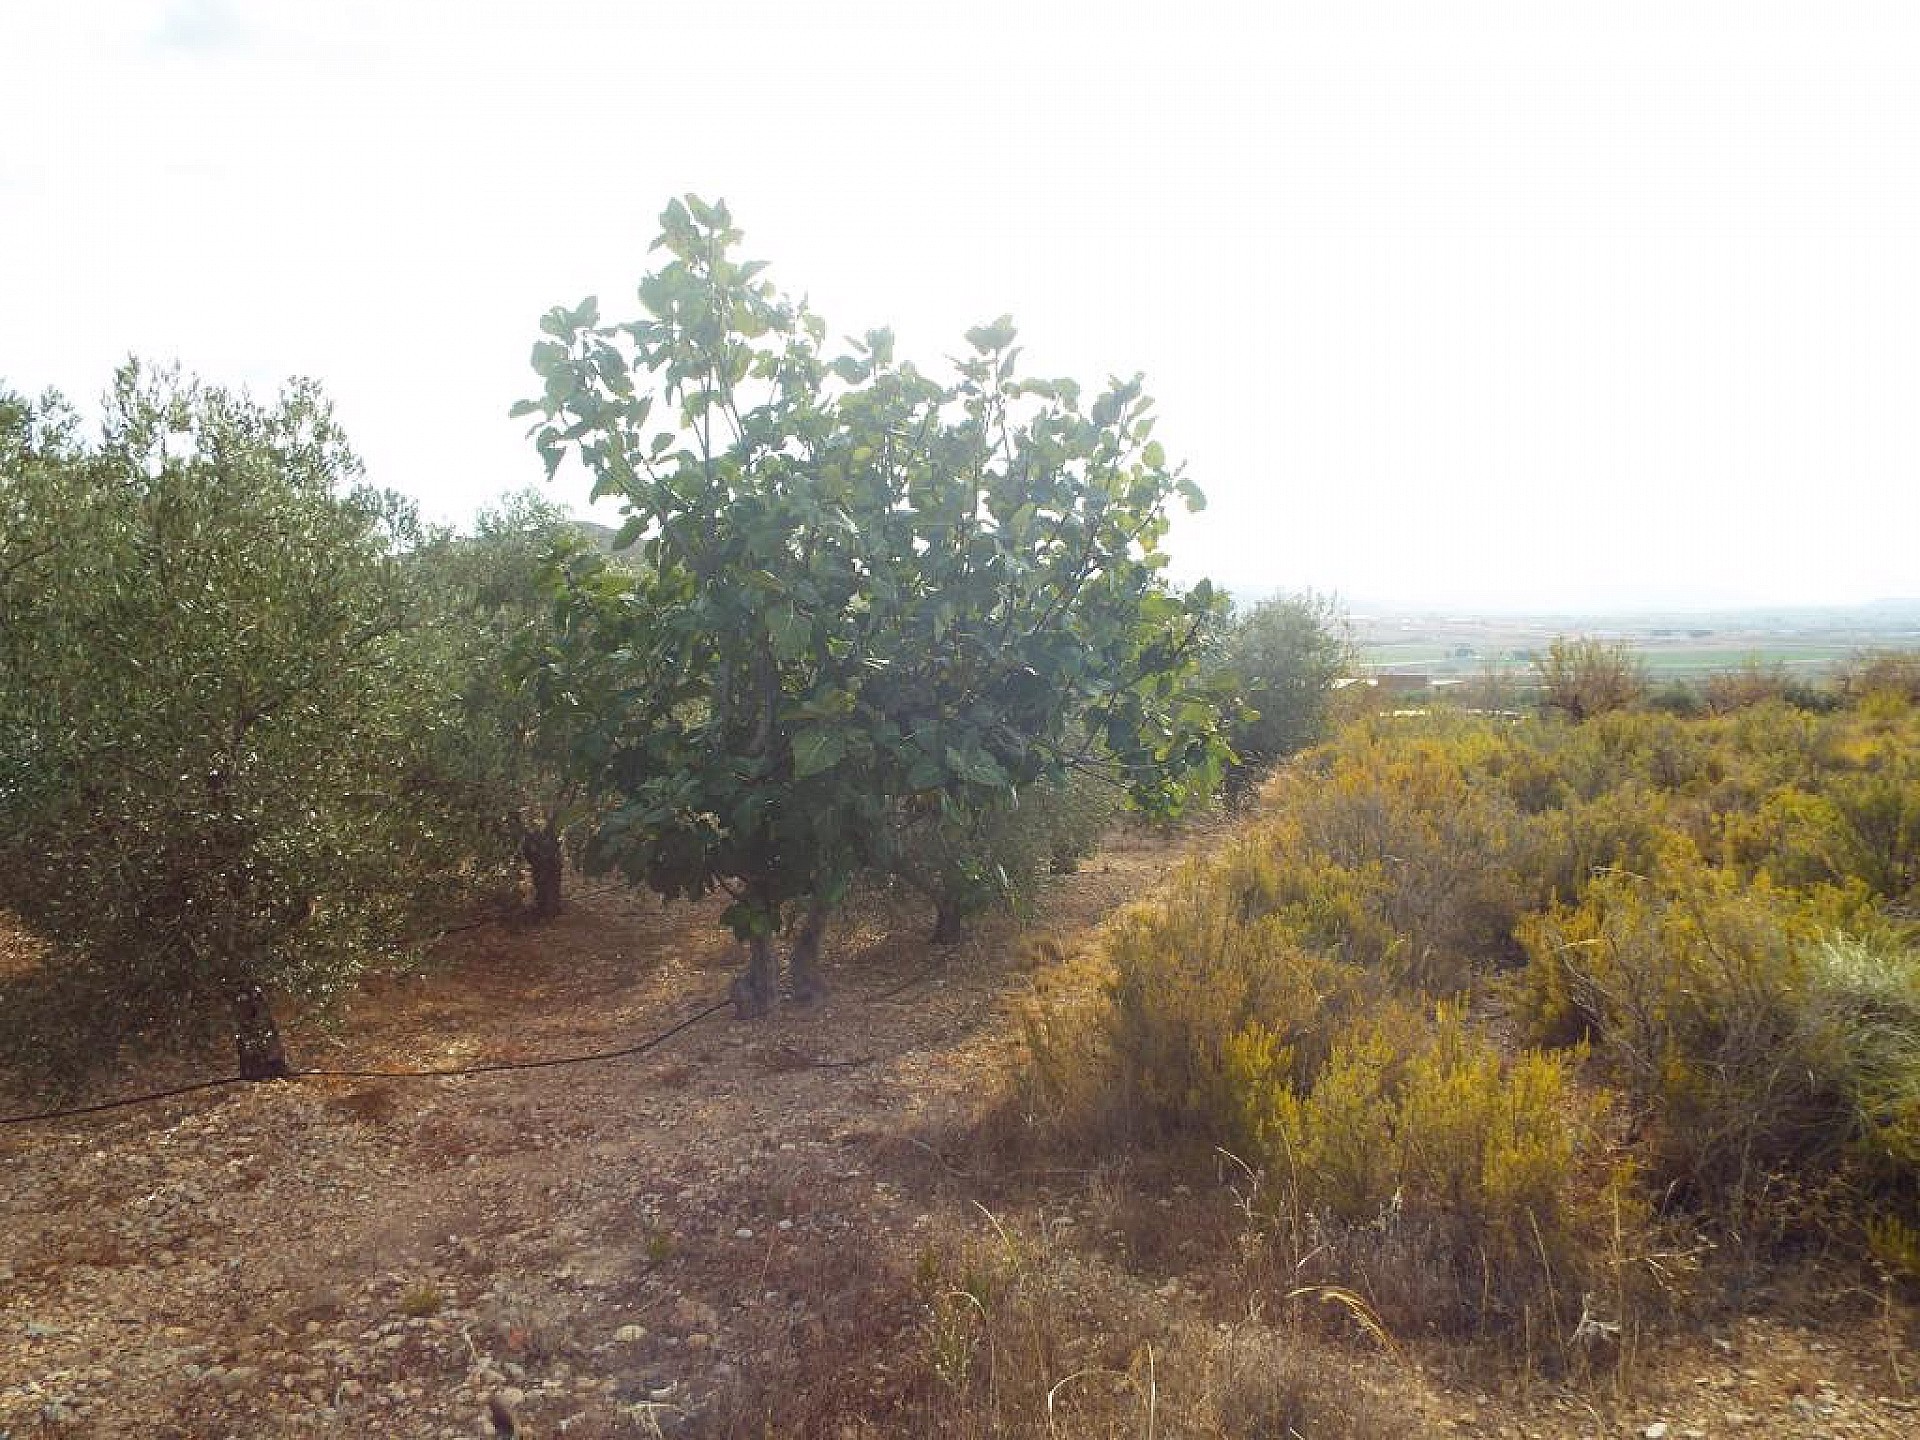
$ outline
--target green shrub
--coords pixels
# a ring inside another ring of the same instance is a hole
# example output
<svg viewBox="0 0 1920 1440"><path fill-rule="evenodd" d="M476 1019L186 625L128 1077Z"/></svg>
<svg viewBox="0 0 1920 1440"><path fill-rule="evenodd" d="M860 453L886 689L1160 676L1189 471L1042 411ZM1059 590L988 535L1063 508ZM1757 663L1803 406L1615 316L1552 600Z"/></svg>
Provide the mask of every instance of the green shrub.
<svg viewBox="0 0 1920 1440"><path fill-rule="evenodd" d="M1195 865L1172 884L1166 898L1132 906L1108 930L1104 952L1113 972L1105 1027L1118 1090L1127 1113L1143 1133L1232 1146L1243 1143L1245 1108L1232 1050L1239 1036L1254 1031L1270 1036L1306 1074L1326 1057L1341 1017L1361 1006L1367 983L1360 967L1303 947L1299 924L1279 909L1250 916L1240 896L1207 867Z"/></svg>
<svg viewBox="0 0 1920 1440"><path fill-rule="evenodd" d="M1245 794L1259 775L1279 761L1325 738L1331 715L1334 683L1354 667L1355 651L1347 619L1333 600L1310 593L1271 598L1234 617L1223 644L1223 660L1244 687L1247 709L1228 735L1239 762L1229 771L1228 786L1235 795Z"/></svg>
<svg viewBox="0 0 1920 1440"><path fill-rule="evenodd" d="M1567 1058L1533 1051L1510 1060L1454 1006L1434 1007L1408 990L1395 915L1410 915L1440 933L1459 934L1475 845L1484 854L1490 816L1508 817L1435 740L1394 751L1372 741L1322 756L1265 794L1277 813L1181 871L1161 898L1130 907L1107 928L1100 953L1109 970L1098 1052L1089 1053L1073 1026L1051 1021L1029 1028L1038 1069L1063 1081L1077 1065L1109 1065L1107 1086L1081 1086L1081 1097L1112 1096L1133 1137L1179 1146L1217 1145L1263 1174L1260 1210L1273 1246L1331 1285L1367 1284L1398 1324L1440 1324L1450 1331L1560 1333L1591 1269L1585 1229L1598 1204L1591 1179L1600 1102L1569 1085ZM1408 869L1367 858L1371 846L1427 866L1433 882L1452 875L1462 890L1397 894ZM1368 1253L1391 1230L1390 1260Z"/></svg>
<svg viewBox="0 0 1920 1440"><path fill-rule="evenodd" d="M1913 705L1920 705L1920 650L1879 649L1866 651L1855 657L1840 673L1840 690L1859 702L1879 695Z"/></svg>
<svg viewBox="0 0 1920 1440"><path fill-rule="evenodd" d="M1781 662L1767 663L1750 658L1735 670L1718 672L1707 677L1702 686L1702 697L1705 708L1711 713L1722 714L1770 701L1779 701L1803 710L1826 711L1837 707L1837 697L1804 678L1792 675Z"/></svg>
<svg viewBox="0 0 1920 1440"><path fill-rule="evenodd" d="M1517 866L1526 895L1535 906L1578 901L1598 875L1614 869L1645 874L1657 867L1659 854L1671 838L1668 801L1656 791L1634 782L1587 800L1573 800L1564 807L1543 812L1528 826L1528 842Z"/></svg>
<svg viewBox="0 0 1920 1440"><path fill-rule="evenodd" d="M1911 1208L1920 1197L1920 953L1888 949L1845 937L1829 939L1811 950L1806 1003L1809 1031L1828 1047L1828 1058L1841 1074L1841 1088L1849 1104L1849 1143L1863 1182L1879 1201L1909 1206L1908 1220L1920 1224L1920 1210Z"/></svg>
<svg viewBox="0 0 1920 1440"><path fill-rule="evenodd" d="M1306 950L1365 967L1382 967L1400 941L1384 914L1393 883L1383 861L1346 865L1313 846L1292 817L1280 816L1223 847L1211 860L1207 883L1222 888L1234 915L1245 925L1272 917Z"/></svg>
<svg viewBox="0 0 1920 1440"><path fill-rule="evenodd" d="M1531 1315L1554 1316L1591 1270L1588 1217L1595 1211L1580 1169L1597 1137L1598 1102L1572 1089L1564 1058L1533 1050L1510 1059L1451 1006L1425 1016L1403 1005L1387 1005L1345 1028L1319 1072L1301 1085L1288 1049L1264 1031L1250 1028L1229 1047L1230 1067L1249 1112L1252 1154L1267 1173L1271 1206L1290 1246L1304 1253L1314 1232L1345 1237L1368 1231L1417 1237L1429 1269L1441 1283L1424 1285L1420 1321L1498 1332Z"/></svg>
<svg viewBox="0 0 1920 1440"><path fill-rule="evenodd" d="M1573 640L1558 636L1551 644L1546 655L1535 661L1543 713L1557 714L1576 723L1635 704L1646 690L1644 666L1623 642L1609 643L1590 637Z"/></svg>
<svg viewBox="0 0 1920 1440"><path fill-rule="evenodd" d="M1829 835L1823 838L1824 857L1835 879L1858 879L1876 894L1892 901L1904 901L1920 892L1920 756L1906 754L1869 773L1836 777L1824 791L1833 817Z"/></svg>
<svg viewBox="0 0 1920 1440"><path fill-rule="evenodd" d="M1706 709L1706 702L1699 688L1680 678L1673 678L1647 692L1642 703L1651 711L1689 718L1700 715Z"/></svg>
<svg viewBox="0 0 1920 1440"><path fill-rule="evenodd" d="M904 808L898 816L886 865L893 875L936 905L934 939L942 944L960 939L966 921L997 903L1016 905L1030 898L1045 875L1071 873L1118 821L1124 808L1124 795L1097 776L1075 772L1062 779L1038 781L1006 801L956 815L938 804Z"/></svg>
<svg viewBox="0 0 1920 1440"><path fill-rule="evenodd" d="M1297 831L1303 850L1364 878L1375 896L1374 911L1395 936L1387 967L1403 988L1450 994L1466 986L1475 968L1517 958L1509 936L1520 905L1513 867L1523 833L1522 818L1502 788L1485 776L1502 743L1484 724L1442 724L1427 732L1406 733L1387 728L1357 727L1309 764L1269 788L1265 797Z"/></svg>
<svg viewBox="0 0 1920 1440"><path fill-rule="evenodd" d="M1754 1253L1801 1232L1848 1235L1887 1204L1910 1204L1920 1169L1920 985L1912 956L1888 956L1849 940L1817 940L1818 917L1764 880L1747 888L1729 874L1671 864L1661 881L1612 874L1597 881L1582 904L1537 917L1521 929L1531 960L1522 991L1523 1008L1541 1039L1591 1038L1596 1058L1647 1122L1642 1147L1650 1182L1672 1203L1714 1221Z"/></svg>
<svg viewBox="0 0 1920 1440"><path fill-rule="evenodd" d="M1262 790L1259 813L1209 858L1186 866L1162 897L1126 911L1098 947L1104 987L1087 1023L1035 1025L1036 1070L1134 1137L1169 1146L1217 1145L1246 1164L1247 1202L1287 1283L1351 1290L1390 1324L1509 1336L1540 1357L1559 1354L1589 1290L1631 1326L1672 1272L1633 1259L1646 1236L1705 1229L1723 1254L1759 1263L1791 1244L1868 1251L1903 1274L1920 1254L1920 988L1913 877L1920 720L1906 698L1883 688L1848 709L1818 714L1772 697L1697 720L1620 709L1572 725L1453 716L1366 718L1280 772ZM1513 1052L1471 1019L1504 1007L1542 1051Z"/></svg>
<svg viewBox="0 0 1920 1440"><path fill-rule="evenodd" d="M1345 1028L1333 1041L1322 1064L1303 1074L1297 1055L1281 1036L1257 1023L1230 1038L1227 1048L1228 1068L1241 1109L1245 1151L1279 1180L1279 1192L1290 1215L1326 1214L1348 1224L1366 1224L1381 1215L1394 1195L1400 1175L1395 1097L1403 1090L1406 1062L1404 1015L1391 1008Z"/></svg>

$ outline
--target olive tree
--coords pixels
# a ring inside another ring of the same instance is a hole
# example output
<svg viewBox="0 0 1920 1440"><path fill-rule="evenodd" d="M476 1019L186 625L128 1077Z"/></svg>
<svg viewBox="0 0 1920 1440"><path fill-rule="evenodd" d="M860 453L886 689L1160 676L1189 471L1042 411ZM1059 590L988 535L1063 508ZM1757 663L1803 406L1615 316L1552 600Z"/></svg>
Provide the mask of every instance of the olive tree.
<svg viewBox="0 0 1920 1440"><path fill-rule="evenodd" d="M1222 646L1222 662L1244 687L1245 705L1229 734L1238 760L1230 776L1230 788L1242 791L1254 778L1284 758L1321 740L1327 732L1335 682L1353 669L1356 651L1345 615L1331 598L1304 591L1295 595L1271 597L1234 616Z"/></svg>
<svg viewBox="0 0 1920 1440"><path fill-rule="evenodd" d="M1043 778L997 802L962 813L945 813L937 803L899 806L885 867L896 879L934 904L935 918L930 937L933 944L951 944L964 939L970 919L996 904L1017 905L1029 899L1045 876L1072 873L1120 818L1125 796L1100 774L1075 771L1058 780Z"/></svg>
<svg viewBox="0 0 1920 1440"><path fill-rule="evenodd" d="M232 1014L244 1072L258 1076L284 1067L269 1002L275 994L319 995L335 987L395 931L431 878L450 870L467 839L425 785L426 736L451 719L436 681L409 662L397 555L415 533L407 506L357 484L359 466L316 387L297 381L270 404L129 365L116 376L96 443L57 402L0 404L0 900L56 948L44 980L92 1016L86 1055L69 1046L65 1058L77 1067L138 1028L205 1029ZM51 1057L56 1036L23 1037Z"/></svg>
<svg viewBox="0 0 1920 1440"><path fill-rule="evenodd" d="M623 678L595 618L604 601L625 593L623 578L562 509L535 492L520 492L479 513L470 535L439 534L406 558L418 623L416 643L430 653L429 666L451 675L459 698L459 725L442 730L435 766L447 803L470 814L477 836L493 838L496 858L515 858L527 867L533 916L547 919L560 914L566 853L596 811L583 743L599 732L594 716L612 702L609 689Z"/></svg>
<svg viewBox="0 0 1920 1440"><path fill-rule="evenodd" d="M750 949L736 999L744 1013L765 1010L775 996L774 937L797 920L789 973L796 996L819 993L817 958L825 920L861 868L884 865L902 806L963 818L1076 768L1096 769L1146 807L1169 811L1216 777L1224 748L1195 663L1222 606L1206 583L1182 594L1162 579L1168 501L1200 493L1166 461L1139 381L1113 382L1088 404L1073 381L1022 378L1009 321L973 329L952 377L937 380L897 357L892 333L879 329L829 356L824 323L734 254L740 237L726 208L690 197L662 215L665 263L640 282L638 318L604 322L596 300L548 312L532 357L543 390L521 406L551 472L573 455L591 474L595 496L619 499L643 556L621 646L631 678L598 743L613 807L596 829L589 856L671 896L727 891L727 921Z"/></svg>

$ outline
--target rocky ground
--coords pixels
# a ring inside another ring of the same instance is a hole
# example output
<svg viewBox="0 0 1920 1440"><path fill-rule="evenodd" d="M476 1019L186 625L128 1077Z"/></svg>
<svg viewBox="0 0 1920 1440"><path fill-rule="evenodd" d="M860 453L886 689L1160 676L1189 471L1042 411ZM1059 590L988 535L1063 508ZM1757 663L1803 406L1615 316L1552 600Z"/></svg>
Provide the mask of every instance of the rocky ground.
<svg viewBox="0 0 1920 1440"><path fill-rule="evenodd" d="M905 919L878 907L838 940L827 1002L746 1025L716 1013L644 1056L465 1078L308 1080L224 1089L93 1117L0 1129L0 1440L83 1435L178 1440L351 1434L452 1439L490 1433L489 1399L513 1409L525 1435L592 1437L686 1433L760 1435L743 1398L773 1383L830 1387L844 1398L836 1415L883 1417L904 1356L926 1341L927 1320L908 1278L957 1233L984 1230L979 1189L941 1147L1005 1077L1016 1043L1009 1009L1035 953L1009 923L952 952L927 951ZM709 912L600 893L547 927L478 929L450 939L427 977L367 988L334 1028L290 1027L296 1065L337 1068L431 1068L613 1048L654 1034L722 997L732 956ZM1645 1363L1630 1395L1535 1384L1466 1385L1416 1358L1361 1355L1361 1371L1411 1435L1920 1437L1912 1313L1892 1300L1824 1308L1818 1324L1762 1312L1703 1327ZM1048 896L1031 928L1068 937L1152 884L1176 858L1171 844L1134 838L1117 844ZM1099 1206L1069 1178L1027 1200L1032 1223L1097 1252ZM1159 1205L1172 1231L1210 1198L1181 1191ZM834 1420L835 1437L889 1434L884 1418ZM1141 1278L1144 1298L1186 1304L1179 1281Z"/></svg>

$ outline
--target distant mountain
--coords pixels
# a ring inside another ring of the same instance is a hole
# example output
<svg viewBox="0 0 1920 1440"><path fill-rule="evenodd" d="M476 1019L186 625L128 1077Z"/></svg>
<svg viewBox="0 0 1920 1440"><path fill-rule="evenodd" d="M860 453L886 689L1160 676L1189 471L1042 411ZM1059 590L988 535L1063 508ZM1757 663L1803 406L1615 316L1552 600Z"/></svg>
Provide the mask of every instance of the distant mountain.
<svg viewBox="0 0 1920 1440"><path fill-rule="evenodd" d="M617 528L599 524L589 520L573 519L570 523L573 529L603 552L616 553L614 542L619 534ZM636 547L630 544L625 550L630 551Z"/></svg>

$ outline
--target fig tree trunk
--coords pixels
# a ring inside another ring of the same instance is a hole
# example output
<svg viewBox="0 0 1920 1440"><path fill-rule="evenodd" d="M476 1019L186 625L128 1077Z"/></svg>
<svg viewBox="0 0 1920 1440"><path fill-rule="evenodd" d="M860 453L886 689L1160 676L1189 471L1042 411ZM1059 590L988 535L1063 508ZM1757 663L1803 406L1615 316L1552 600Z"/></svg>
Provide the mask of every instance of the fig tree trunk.
<svg viewBox="0 0 1920 1440"><path fill-rule="evenodd" d="M547 919L559 916L562 906L563 852L559 837L550 825L524 835L519 849L529 868L533 891L532 914L538 918Z"/></svg>
<svg viewBox="0 0 1920 1440"><path fill-rule="evenodd" d="M788 960L790 994L796 1002L809 1003L824 997L827 991L819 970L819 954L827 918L825 907L816 903L810 906L797 932Z"/></svg>
<svg viewBox="0 0 1920 1440"><path fill-rule="evenodd" d="M776 960L771 936L755 935L748 940L748 958L745 970L735 978L729 988L737 1019L751 1019L763 1016L772 1009L776 995Z"/></svg>

